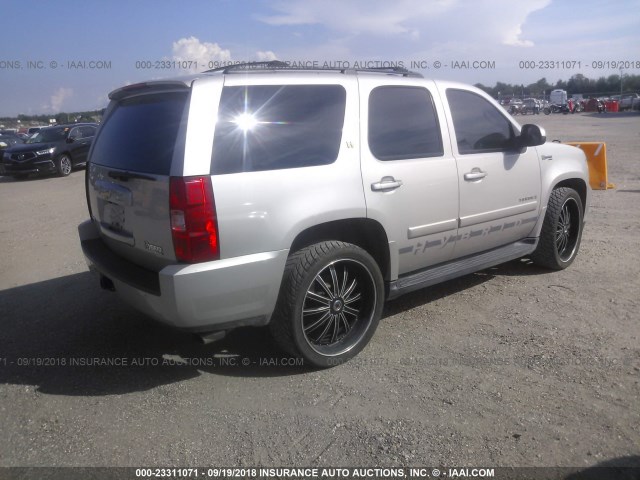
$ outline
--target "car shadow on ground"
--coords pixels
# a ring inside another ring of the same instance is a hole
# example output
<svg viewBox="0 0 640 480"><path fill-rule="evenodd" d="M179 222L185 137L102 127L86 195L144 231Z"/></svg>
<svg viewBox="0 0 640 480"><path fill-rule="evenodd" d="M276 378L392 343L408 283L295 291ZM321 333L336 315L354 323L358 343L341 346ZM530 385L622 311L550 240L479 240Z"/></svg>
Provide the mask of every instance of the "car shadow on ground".
<svg viewBox="0 0 640 480"><path fill-rule="evenodd" d="M640 476L640 456L634 455L632 456L618 457L604 461L593 466L568 475L564 480L637 480Z"/></svg>
<svg viewBox="0 0 640 480"><path fill-rule="evenodd" d="M600 113L596 112L589 112L580 114L583 116L606 119L610 119L630 117L637 117L640 115L640 111L636 110L630 110L632 111L616 112L604 112Z"/></svg>
<svg viewBox="0 0 640 480"><path fill-rule="evenodd" d="M85 272L0 291L0 331L0 383L33 386L41 393L65 395L108 395L147 390L162 385L178 382L206 374L240 377L262 377L295 375L307 373L314 370L279 350L266 328L243 328L232 331L223 339L207 345L199 343L193 334L159 324L125 305L115 294L101 290L95 277ZM385 317L478 285L498 275L537 274L537 268L521 263L511 263L405 295L385 307Z"/></svg>
<svg viewBox="0 0 640 480"><path fill-rule="evenodd" d="M388 303L385 307L383 318L388 317L409 309L435 301L455 293L463 291L482 284L496 277L503 276L514 276L519 277L535 275L551 274L550 270L539 267L527 258L522 258L455 279L428 287L402 296Z"/></svg>
<svg viewBox="0 0 640 480"><path fill-rule="evenodd" d="M15 178L11 176L0 176L0 184L7 183L27 183L42 180L54 178L62 178L56 173L51 173L49 174L30 174L25 177ZM72 175L77 172L81 172L84 176L84 167L74 167L74 168L70 175Z"/></svg>
<svg viewBox="0 0 640 480"><path fill-rule="evenodd" d="M30 175L26 177L16 178L9 176L0 176L0 184L5 183L24 183L32 181L39 180L46 178L49 178L54 175Z"/></svg>

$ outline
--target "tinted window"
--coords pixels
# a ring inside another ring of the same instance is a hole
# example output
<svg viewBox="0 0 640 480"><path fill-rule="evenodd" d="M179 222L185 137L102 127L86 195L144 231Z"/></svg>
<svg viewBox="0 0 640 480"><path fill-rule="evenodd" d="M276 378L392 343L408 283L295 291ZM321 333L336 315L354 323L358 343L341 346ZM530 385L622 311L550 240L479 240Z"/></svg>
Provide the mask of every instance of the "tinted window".
<svg viewBox="0 0 640 480"><path fill-rule="evenodd" d="M346 92L341 85L306 85L268 86L257 86L227 87L223 89L214 139L211 174L227 174L245 171L258 171L323 165L333 163L338 155L341 140L344 117Z"/></svg>
<svg viewBox="0 0 640 480"><path fill-rule="evenodd" d="M159 94L144 95L120 101L107 117L95 142L90 162L115 168L161 175L169 175L174 149L188 97L187 93L163 93Z"/></svg>
<svg viewBox="0 0 640 480"><path fill-rule="evenodd" d="M431 96L426 89L417 87L402 87L390 86L376 88L371 93L369 100L369 127L368 138L370 150L377 159L384 160L404 159L437 156L443 155L443 149L439 126Z"/></svg>
<svg viewBox="0 0 640 480"><path fill-rule="evenodd" d="M68 127L54 127L41 130L29 139L27 141L28 144L41 143L55 142L64 140L69 129Z"/></svg>
<svg viewBox="0 0 640 480"><path fill-rule="evenodd" d="M73 128L69 133L69 136L70 138L79 139L83 137L82 132L80 127L75 127L77 128Z"/></svg>
<svg viewBox="0 0 640 480"><path fill-rule="evenodd" d="M447 89L447 97L452 115L459 153L464 154L492 151L502 151L510 149L513 145L514 133L512 125L498 109L485 99L474 93L461 90Z"/></svg>
<svg viewBox="0 0 640 480"><path fill-rule="evenodd" d="M84 138L91 137L95 135L96 128L91 126L82 126L84 127L80 127L82 133L82 137Z"/></svg>

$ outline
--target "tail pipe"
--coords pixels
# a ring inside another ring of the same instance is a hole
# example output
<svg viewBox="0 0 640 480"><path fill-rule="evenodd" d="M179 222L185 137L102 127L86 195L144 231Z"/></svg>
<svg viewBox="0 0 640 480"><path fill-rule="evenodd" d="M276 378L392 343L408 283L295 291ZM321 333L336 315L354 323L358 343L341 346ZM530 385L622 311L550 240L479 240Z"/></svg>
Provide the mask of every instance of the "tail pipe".
<svg viewBox="0 0 640 480"><path fill-rule="evenodd" d="M103 289L108 291L115 292L115 286L112 280L109 278L101 274L100 279L100 287Z"/></svg>

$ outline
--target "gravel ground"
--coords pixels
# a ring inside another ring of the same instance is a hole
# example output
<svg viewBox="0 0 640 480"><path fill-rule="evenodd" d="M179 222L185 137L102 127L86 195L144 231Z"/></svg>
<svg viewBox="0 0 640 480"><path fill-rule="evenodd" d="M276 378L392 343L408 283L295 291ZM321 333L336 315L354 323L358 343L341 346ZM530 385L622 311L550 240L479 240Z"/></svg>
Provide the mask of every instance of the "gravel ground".
<svg viewBox="0 0 640 480"><path fill-rule="evenodd" d="M639 335L640 114L558 115L517 118L545 126L549 139L607 141L610 181L616 184L616 190L595 191L579 257L568 270L551 273L519 260L403 297L388 304L374 340L354 361L325 371L311 371L278 353L264 329L241 329L216 344L201 346L189 335L158 325L121 303L116 296L100 289L83 262L75 226L87 217L82 170L66 178L44 178L19 181L0 177L0 330L0 466L316 466L558 466L587 467L604 464L640 466L640 352ZM94 358L126 362L127 366L86 365Z"/></svg>

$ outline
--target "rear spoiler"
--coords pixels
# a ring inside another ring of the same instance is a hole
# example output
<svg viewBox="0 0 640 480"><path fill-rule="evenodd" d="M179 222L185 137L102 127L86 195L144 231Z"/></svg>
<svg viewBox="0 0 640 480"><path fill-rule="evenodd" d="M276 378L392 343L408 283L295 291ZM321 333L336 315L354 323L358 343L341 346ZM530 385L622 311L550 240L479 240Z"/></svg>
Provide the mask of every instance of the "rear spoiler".
<svg viewBox="0 0 640 480"><path fill-rule="evenodd" d="M166 89L174 90L179 89L188 90L191 85L190 81L171 80L169 81L163 81L143 82L125 86L110 92L108 96L110 100L119 100L133 94L151 92L155 90L168 90Z"/></svg>

